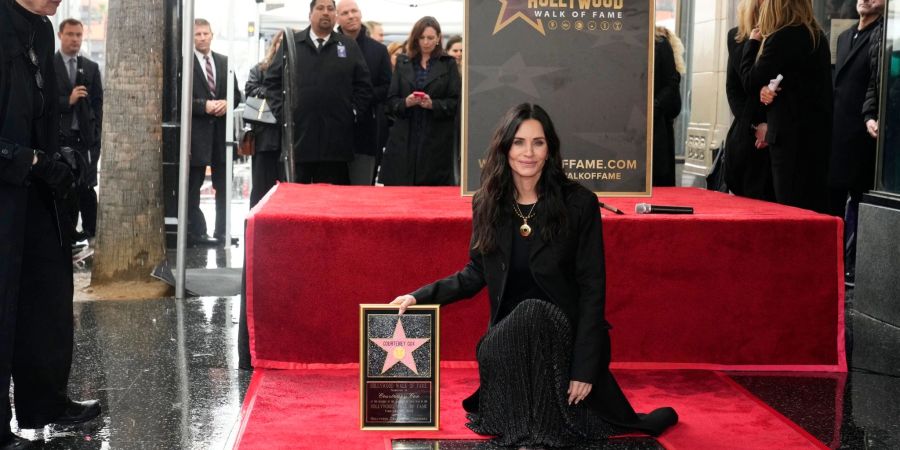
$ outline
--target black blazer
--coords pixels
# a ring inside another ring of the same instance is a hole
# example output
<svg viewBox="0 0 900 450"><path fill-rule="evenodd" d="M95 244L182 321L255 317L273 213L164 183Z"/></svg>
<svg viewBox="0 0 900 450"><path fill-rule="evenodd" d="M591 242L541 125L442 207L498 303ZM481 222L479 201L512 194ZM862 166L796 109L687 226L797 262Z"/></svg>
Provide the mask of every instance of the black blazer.
<svg viewBox="0 0 900 450"><path fill-rule="evenodd" d="M837 41L836 60L834 76L834 117L832 147L829 169L829 186L836 188L863 192L874 187L876 140L868 135L863 114L863 106L871 74L869 53L872 42L878 40L871 32L878 30L879 20L869 25L867 32L858 37L857 42L852 42L852 36L859 30L854 26L840 34Z"/></svg>
<svg viewBox="0 0 900 450"><path fill-rule="evenodd" d="M538 232L532 238L530 267L537 284L567 316L574 330L574 346L572 356L571 379L595 384L607 377L610 358L608 330L610 326L605 319L605 268L601 219L597 197L581 185L573 183L566 188L567 231L551 242L544 241ZM487 286L490 300L491 314L490 326L495 325L508 274L512 241L512 228L509 222L497 225L499 249L487 254L470 249L470 262L459 272L423 287L412 293L418 303L446 305L475 295Z"/></svg>
<svg viewBox="0 0 900 450"><path fill-rule="evenodd" d="M214 159L224 163L225 155L225 115L218 117L207 114L205 109L207 100L227 99L227 57L215 52L210 52L215 67L216 77L215 93L210 91L204 71L195 55L193 59L194 63L192 109L192 122L190 166L210 166ZM235 77L234 82L234 99L231 107L235 107L243 100Z"/></svg>
<svg viewBox="0 0 900 450"><path fill-rule="evenodd" d="M103 109L103 91L99 68L98 64L81 56L77 56L77 63L76 84L86 86L88 93L88 98L80 100L73 105L69 105L69 98L74 87L70 81L67 68L61 53L57 51L54 56L55 71L58 75L56 79L57 87L58 108L60 120L60 132L67 135L71 133L71 127L74 115L78 117L79 133L86 150L99 147L101 142Z"/></svg>

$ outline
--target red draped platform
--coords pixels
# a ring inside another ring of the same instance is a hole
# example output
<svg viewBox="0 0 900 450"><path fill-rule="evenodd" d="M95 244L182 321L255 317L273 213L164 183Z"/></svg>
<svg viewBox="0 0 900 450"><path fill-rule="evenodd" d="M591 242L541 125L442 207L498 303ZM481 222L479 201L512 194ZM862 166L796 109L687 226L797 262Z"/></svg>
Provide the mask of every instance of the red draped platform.
<svg viewBox="0 0 900 450"><path fill-rule="evenodd" d="M622 368L665 367L721 369L846 371L843 341L842 221L803 210L691 188L658 188L652 198L619 198L607 200L628 214L616 215L603 211L607 277L607 317L612 325L613 365ZM247 309L252 359L254 367L300 369L326 364L358 363L358 303L382 303L461 268L466 262L471 226L471 199L460 197L458 188L352 187L280 184L250 213L246 234ZM442 310L441 356L444 361L472 361L477 341L487 328L488 307L484 292L472 300L454 304ZM694 206L694 215L633 215L637 202Z"/></svg>

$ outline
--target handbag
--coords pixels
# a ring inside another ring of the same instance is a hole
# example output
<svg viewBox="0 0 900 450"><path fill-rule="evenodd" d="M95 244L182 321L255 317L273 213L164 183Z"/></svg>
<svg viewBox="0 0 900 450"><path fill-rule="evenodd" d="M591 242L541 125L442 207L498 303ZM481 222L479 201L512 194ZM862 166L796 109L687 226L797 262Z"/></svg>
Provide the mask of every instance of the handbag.
<svg viewBox="0 0 900 450"><path fill-rule="evenodd" d="M242 116L245 122L267 124L276 124L277 122L276 118L265 98L251 96L246 99Z"/></svg>
<svg viewBox="0 0 900 450"><path fill-rule="evenodd" d="M239 137L239 141L237 154L241 156L253 156L255 153L255 131L248 127L242 130Z"/></svg>

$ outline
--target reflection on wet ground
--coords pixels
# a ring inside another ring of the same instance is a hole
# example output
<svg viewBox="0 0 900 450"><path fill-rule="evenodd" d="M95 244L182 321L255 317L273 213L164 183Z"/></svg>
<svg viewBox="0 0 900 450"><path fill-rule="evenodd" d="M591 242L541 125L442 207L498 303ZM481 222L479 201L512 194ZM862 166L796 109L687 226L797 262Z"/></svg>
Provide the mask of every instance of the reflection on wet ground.
<svg viewBox="0 0 900 450"><path fill-rule="evenodd" d="M227 449L235 437L238 415L252 372L237 370L237 337L238 297L203 297L177 301L171 298L124 301L80 301L75 303L75 350L69 390L74 399L99 398L104 408L101 418L86 426L62 429L24 430L14 430L28 439L42 442L41 449ZM731 378L784 416L798 424L828 447L846 449L900 449L900 378L855 372L846 374L792 373L733 373ZM244 250L240 246L228 248L192 248L187 251L187 268L242 267ZM473 441L450 441L396 440L394 449L424 449L465 450L479 448ZM650 438L612 439L608 444L592 447L606 449L657 449L661 446ZM246 203L239 198L233 223L234 234L241 237ZM214 217L211 198L204 198L202 206L208 217ZM89 264L75 276L87 277L90 269ZM174 263L174 252L168 258Z"/></svg>
<svg viewBox="0 0 900 450"><path fill-rule="evenodd" d="M180 302L170 299L80 302L75 304L75 352L69 389L71 397L78 399L99 398L103 406L102 420L85 426L58 430L51 427L35 431L26 430L19 434L27 438L46 441L43 448L63 449L138 448L222 448L228 440L238 415L251 372L237 370L237 356L235 348L237 326L232 319L237 302L229 298L198 298Z"/></svg>

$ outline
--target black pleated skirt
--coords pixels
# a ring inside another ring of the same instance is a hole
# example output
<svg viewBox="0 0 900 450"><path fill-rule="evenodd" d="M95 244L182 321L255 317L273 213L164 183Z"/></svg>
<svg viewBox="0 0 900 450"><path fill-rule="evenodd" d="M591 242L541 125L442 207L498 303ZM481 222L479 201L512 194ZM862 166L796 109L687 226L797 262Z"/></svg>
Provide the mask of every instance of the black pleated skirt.
<svg viewBox="0 0 900 450"><path fill-rule="evenodd" d="M478 434L494 436L491 446L540 447L569 447L602 440L628 431L605 421L583 402L569 406L567 392L570 379L570 362L573 344L572 329L566 316L557 306L545 301L531 299L518 304L512 312L489 330L478 344L477 355L481 385L478 395L478 412L469 414L468 427Z"/></svg>

